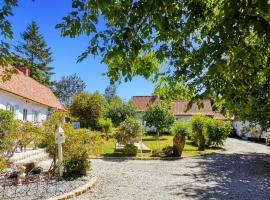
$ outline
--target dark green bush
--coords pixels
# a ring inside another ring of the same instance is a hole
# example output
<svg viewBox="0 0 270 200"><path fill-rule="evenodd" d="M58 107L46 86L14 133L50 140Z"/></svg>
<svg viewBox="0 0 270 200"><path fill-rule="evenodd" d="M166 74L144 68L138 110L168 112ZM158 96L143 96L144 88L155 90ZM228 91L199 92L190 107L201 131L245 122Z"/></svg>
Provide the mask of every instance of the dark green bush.
<svg viewBox="0 0 270 200"><path fill-rule="evenodd" d="M223 145L224 142L230 133L232 129L231 123L229 122L228 122L217 120L211 119L213 120L208 120L208 122L206 124L207 146L219 146Z"/></svg>
<svg viewBox="0 0 270 200"><path fill-rule="evenodd" d="M197 116L193 116L191 121L192 133L192 137L191 137L194 143L198 145L198 150L202 150L201 151L205 150L206 144L206 128L205 124L212 118L206 116L200 115L195 115Z"/></svg>
<svg viewBox="0 0 270 200"><path fill-rule="evenodd" d="M223 145L224 142L230 133L232 129L231 122L229 122L213 119L209 117L200 115L198 115L193 117L191 122L192 126L192 132L193 130L192 137L191 137L193 142L198 145L199 149L200 150L204 150L206 146L210 147L211 146L215 146L215 147Z"/></svg>
<svg viewBox="0 0 270 200"><path fill-rule="evenodd" d="M138 151L138 148L135 146L131 144L126 144L124 148L123 152L125 156L136 156Z"/></svg>
<svg viewBox="0 0 270 200"><path fill-rule="evenodd" d="M72 151L74 152L69 152L69 154L64 157L64 161L63 162L65 171L64 174L65 177L74 177L86 175L87 172L90 168L90 163L88 160L88 156L87 151Z"/></svg>

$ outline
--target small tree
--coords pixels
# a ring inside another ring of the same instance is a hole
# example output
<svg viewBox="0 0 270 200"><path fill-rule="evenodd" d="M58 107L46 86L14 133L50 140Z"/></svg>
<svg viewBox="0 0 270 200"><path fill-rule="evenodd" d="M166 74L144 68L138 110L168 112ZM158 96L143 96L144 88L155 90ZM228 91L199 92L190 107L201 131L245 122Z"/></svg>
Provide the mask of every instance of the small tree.
<svg viewBox="0 0 270 200"><path fill-rule="evenodd" d="M108 118L104 119L106 118L100 118L99 121L99 125L102 132L105 133L106 137L106 140L110 139L109 138L109 134L111 133L112 129L112 120Z"/></svg>
<svg viewBox="0 0 270 200"><path fill-rule="evenodd" d="M75 94L73 100L73 102L70 108L70 111L72 115L78 118L82 126L83 127L90 128L94 130L98 130L99 126L98 120L103 117L106 105L106 102L103 96L102 97L98 92L92 94L86 93Z"/></svg>
<svg viewBox="0 0 270 200"><path fill-rule="evenodd" d="M166 105L162 103L157 103L159 104L154 104L151 106L149 108L145 114L143 118L146 123L147 126L150 127L155 127L157 134L157 141L159 141L159 136L161 131L168 130L169 130L175 119L173 115L170 111L167 105Z"/></svg>
<svg viewBox="0 0 270 200"><path fill-rule="evenodd" d="M109 104L106 110L105 114L107 118L111 118L114 126L116 127L120 125L121 122L130 117L135 117L135 109L133 105L129 102L127 103L123 101L118 97L115 97L109 101Z"/></svg>
<svg viewBox="0 0 270 200"><path fill-rule="evenodd" d="M188 136L189 133L188 128L188 123L186 122L178 122L173 126L172 131L174 135L173 142L173 147L174 155L177 156L181 157L182 153L184 149L185 144L185 140L186 136Z"/></svg>

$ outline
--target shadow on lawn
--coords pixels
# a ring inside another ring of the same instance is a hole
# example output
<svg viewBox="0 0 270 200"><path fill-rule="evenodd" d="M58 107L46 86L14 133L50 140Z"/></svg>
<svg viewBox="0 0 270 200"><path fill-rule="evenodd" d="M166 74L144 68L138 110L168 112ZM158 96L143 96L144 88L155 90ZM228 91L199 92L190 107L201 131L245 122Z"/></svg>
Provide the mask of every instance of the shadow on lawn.
<svg viewBox="0 0 270 200"><path fill-rule="evenodd" d="M185 179L192 180L183 185L177 184L166 187L172 195L174 195L176 199L229 199L270 199L270 154L215 154L217 155L203 156L197 160L194 166L190 166L190 173L183 173L179 172L171 174L173 176L177 176L184 181ZM199 168L202 170L197 170Z"/></svg>

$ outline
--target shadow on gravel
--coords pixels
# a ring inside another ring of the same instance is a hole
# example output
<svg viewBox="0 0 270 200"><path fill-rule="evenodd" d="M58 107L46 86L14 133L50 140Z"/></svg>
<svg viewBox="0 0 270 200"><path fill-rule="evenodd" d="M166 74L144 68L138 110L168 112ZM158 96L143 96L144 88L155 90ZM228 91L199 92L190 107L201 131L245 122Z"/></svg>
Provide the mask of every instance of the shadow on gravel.
<svg viewBox="0 0 270 200"><path fill-rule="evenodd" d="M183 178L188 177L191 181L183 185L172 185L168 188L175 197L175 199L252 199L270 199L270 154L215 154L217 155L204 156L199 159L196 164L201 170L193 172L191 168L191 173L180 174L182 172L171 174L174 176L178 176L178 178Z"/></svg>

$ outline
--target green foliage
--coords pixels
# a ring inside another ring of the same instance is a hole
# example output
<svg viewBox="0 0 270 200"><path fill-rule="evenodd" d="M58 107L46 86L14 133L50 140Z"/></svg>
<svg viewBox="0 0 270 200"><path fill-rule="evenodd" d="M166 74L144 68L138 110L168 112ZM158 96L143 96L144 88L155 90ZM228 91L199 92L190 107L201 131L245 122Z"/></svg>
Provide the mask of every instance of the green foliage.
<svg viewBox="0 0 270 200"><path fill-rule="evenodd" d="M65 151L63 164L65 169L64 174L65 177L73 177L85 175L90 168L90 162L88 161L88 157L89 157L86 150L78 147L74 148L72 145L71 150Z"/></svg>
<svg viewBox="0 0 270 200"><path fill-rule="evenodd" d="M76 74L71 75L62 77L59 81L54 83L53 85L53 89L54 93L58 98L61 102L63 104L67 106L70 106L72 102L72 98L74 94L81 93L83 92L86 87L86 85L84 81Z"/></svg>
<svg viewBox="0 0 270 200"><path fill-rule="evenodd" d="M34 144L39 144L41 141L43 133L44 135L42 128L38 126L33 125L31 122L23 122L22 124L21 122L17 129L19 136L20 145L25 147L26 146L32 142L34 142Z"/></svg>
<svg viewBox="0 0 270 200"><path fill-rule="evenodd" d="M9 159L9 157L13 154L14 150L14 148L13 146L15 141L18 140L19 136L18 137L19 131L18 133L19 122L15 120L14 121L13 113L0 109L0 157L2 157L4 159Z"/></svg>
<svg viewBox="0 0 270 200"><path fill-rule="evenodd" d="M220 120L216 120L206 116L198 115L193 117L191 122L193 131L192 138L193 142L197 144L198 145L200 150L204 150L205 146L222 146L224 142L227 138L232 130L232 127L231 122L222 121ZM203 146L204 148L201 147Z"/></svg>
<svg viewBox="0 0 270 200"><path fill-rule="evenodd" d="M65 114L56 112L49 116L49 117L44 123L44 131L43 138L41 144L42 147L46 147L51 156L56 160L57 152L57 145L55 142L55 133L56 129L60 124L63 129L65 133L65 142L63 145L64 162L65 174L66 177L75 176L80 176L85 174L88 169L89 171L90 164L88 160L89 155L94 155L98 153L99 146L103 143L99 133L92 132L87 129L82 129L74 130L69 123L63 123L63 121Z"/></svg>
<svg viewBox="0 0 270 200"><path fill-rule="evenodd" d="M1 36L0 43L0 66L4 68L5 69L5 73L0 75L0 77L4 78L1 76L8 76L4 79L9 79L10 77L14 72L9 71L8 69L3 67L13 62L12 57L12 55L10 51L10 45L7 40L12 39L13 39L12 25L9 20L10 16L14 15L13 14L13 8L17 6L19 1L15 0L6 0L2 2L1 1L0 14L0 33L2 37Z"/></svg>
<svg viewBox="0 0 270 200"><path fill-rule="evenodd" d="M113 124L115 127L119 126L121 122L130 117L135 117L135 109L131 102L127 103L123 101L118 97L115 97L111 99L105 113L106 117L112 119Z"/></svg>
<svg viewBox="0 0 270 200"><path fill-rule="evenodd" d="M154 104L149 107L144 116L143 119L148 127L155 127L158 133L165 130L169 130L170 128L173 124L175 119L173 115L170 111L168 106L162 103L157 103L159 104Z"/></svg>
<svg viewBox="0 0 270 200"><path fill-rule="evenodd" d="M16 51L21 59L21 63L22 63L29 68L29 72L30 77L31 77L44 85L50 86L51 85L51 81L50 79L53 74L52 69L53 71L53 68L48 66L53 60L52 58L52 54L50 50L47 46L46 42L44 38L39 32L39 27L36 22L33 21L32 23L27 26L26 31L21 34L22 40L23 40L20 44L16 46Z"/></svg>
<svg viewBox="0 0 270 200"><path fill-rule="evenodd" d="M55 158L57 154L57 145L55 142L55 132L58 126L62 124L66 116L66 114L62 112L55 112L51 114L44 123L43 125L44 127L44 133L41 135L43 136L40 140L39 146L42 147L46 147L51 156Z"/></svg>
<svg viewBox="0 0 270 200"><path fill-rule="evenodd" d="M192 136L193 142L198 145L198 150L205 150L206 146L206 128L205 124L210 120L210 117L205 116L201 115L197 115L192 117L191 124L193 133Z"/></svg>
<svg viewBox="0 0 270 200"><path fill-rule="evenodd" d="M78 117L82 127L90 128L93 130L98 130L99 126L98 120L103 117L106 105L106 101L105 100L98 92L92 94L86 93L75 94L73 100L73 102L70 108L70 111L73 116Z"/></svg>
<svg viewBox="0 0 270 200"><path fill-rule="evenodd" d="M138 138L142 131L139 123L137 119L135 118L128 118L123 122L122 122L118 128L118 129L115 135L116 140L120 143L125 144L133 144L136 139L138 139Z"/></svg>
<svg viewBox="0 0 270 200"><path fill-rule="evenodd" d="M5 110L0 109L0 137L1 139L5 137L5 136L11 129L14 123L14 120L13 113Z"/></svg>
<svg viewBox="0 0 270 200"><path fill-rule="evenodd" d="M189 136L190 134L190 124L189 122L185 122L179 121L175 123L172 128L172 132L174 135Z"/></svg>
<svg viewBox="0 0 270 200"><path fill-rule="evenodd" d="M106 134L106 139L109 139L109 135L112 131L112 120L108 118L104 119L105 118L100 118L99 121L99 126L102 132Z"/></svg>
<svg viewBox="0 0 270 200"><path fill-rule="evenodd" d="M269 109L270 103L269 99L270 65L269 59L270 45L270 30L269 0L257 0L251 1L243 0L227 1L223 0L157 1L142 0L136 1L98 1L72 0L73 8L71 13L63 19L62 23L57 25L63 36L75 37L84 34L88 35L90 39L89 46L85 52L80 56L79 61L85 58L90 54L103 56L103 61L108 67L107 74L113 82L120 79L128 80L138 75L148 78L154 77L154 80L166 82L159 85L157 92L169 99L182 97L197 98L211 97L224 112L228 112L245 120L260 124L264 130L270 127ZM163 64L170 67L159 67Z"/></svg>
<svg viewBox="0 0 270 200"><path fill-rule="evenodd" d="M206 126L207 132L206 130L207 140L208 140L207 143L208 146L222 146L224 142L225 141L232 130L232 127L231 122L226 122L218 120L210 119L212 120L208 120L205 126Z"/></svg>
<svg viewBox="0 0 270 200"><path fill-rule="evenodd" d="M123 154L126 156L136 156L138 151L138 148L132 144L125 144L124 151L123 149Z"/></svg>

